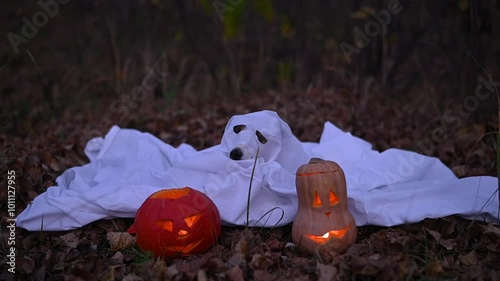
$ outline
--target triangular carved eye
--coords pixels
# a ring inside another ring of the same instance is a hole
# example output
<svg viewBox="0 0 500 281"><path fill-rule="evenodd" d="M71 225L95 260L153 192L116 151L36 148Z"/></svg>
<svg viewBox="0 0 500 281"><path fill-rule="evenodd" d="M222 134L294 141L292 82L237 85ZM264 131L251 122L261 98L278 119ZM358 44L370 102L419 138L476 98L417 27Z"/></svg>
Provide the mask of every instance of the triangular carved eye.
<svg viewBox="0 0 500 281"><path fill-rule="evenodd" d="M154 223L156 223L156 225L163 229L171 232L172 230L173 232L173 222L170 220L158 220Z"/></svg>
<svg viewBox="0 0 500 281"><path fill-rule="evenodd" d="M322 203L317 191L316 190L314 200L312 204L312 207L321 207L322 205Z"/></svg>
<svg viewBox="0 0 500 281"><path fill-rule="evenodd" d="M335 205L339 203L339 199L338 198L333 191L330 190L329 197L329 202L331 206Z"/></svg>
<svg viewBox="0 0 500 281"><path fill-rule="evenodd" d="M192 225L193 225L199 220L200 216L201 215L192 215L194 216L186 217L184 220L186 224L188 227L192 227Z"/></svg>

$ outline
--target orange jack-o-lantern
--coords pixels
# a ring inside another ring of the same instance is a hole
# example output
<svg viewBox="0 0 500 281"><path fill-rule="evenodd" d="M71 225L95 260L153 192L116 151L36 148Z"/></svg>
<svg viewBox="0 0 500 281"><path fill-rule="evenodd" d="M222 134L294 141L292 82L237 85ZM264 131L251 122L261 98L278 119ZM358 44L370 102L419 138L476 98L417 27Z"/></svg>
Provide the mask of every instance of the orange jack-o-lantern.
<svg viewBox="0 0 500 281"><path fill-rule="evenodd" d="M328 251L343 252L356 240L357 230L354 219L347 206L347 196L345 176L343 171L337 163L316 158L312 158L308 164L304 164L298 169L296 177L296 187L298 199L298 209L296 217L293 224L292 233L292 238L295 244L299 245L309 252L314 253L319 246Z"/></svg>
<svg viewBox="0 0 500 281"><path fill-rule="evenodd" d="M167 189L156 192L146 199L137 212L134 224L129 228L128 232L132 234L136 233L137 244L141 249L152 252L156 256L161 256L165 258L172 258L202 252L206 250L214 244L221 232L221 222L219 212L213 201L201 192L187 187L182 188Z"/></svg>

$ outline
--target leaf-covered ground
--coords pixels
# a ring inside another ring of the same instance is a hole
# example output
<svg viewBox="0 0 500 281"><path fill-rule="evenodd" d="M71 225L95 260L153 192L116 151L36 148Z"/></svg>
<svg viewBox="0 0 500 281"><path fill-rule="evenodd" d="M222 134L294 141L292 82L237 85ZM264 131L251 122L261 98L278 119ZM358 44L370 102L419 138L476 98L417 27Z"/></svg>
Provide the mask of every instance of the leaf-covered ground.
<svg viewBox="0 0 500 281"><path fill-rule="evenodd" d="M3 188L8 170L16 171L16 210L18 214L39 194L55 184L55 178L68 168L88 163L82 149L91 137L101 136L114 124L151 133L173 146L188 142L199 150L219 143L226 123L232 115L267 109L274 110L288 123L297 137L303 141L318 141L325 121L329 120L345 130L370 142L380 151L393 147L411 150L438 157L458 176L496 175L496 150L497 114L495 106L482 105L471 111L461 112L466 96L449 95L440 89L450 86L439 82L440 66L425 71L428 79L419 80L409 93L389 92L376 80L347 75L339 67L335 84L327 87L313 84L308 88L299 88L288 82L269 90L247 91L239 95L204 93L188 86L208 79L191 68L190 79L179 69L166 69L171 75L139 101L130 100L131 89L145 76L144 66L151 65L161 54L139 44L131 54L123 52L122 67L116 72L116 62L111 59L108 29L98 15L81 17L67 10L56 17L15 57L1 53L0 90L2 94L0 140L1 174ZM154 259L133 246L121 249L115 245L118 233L128 230L134 219L116 219L96 222L77 230L64 232L29 232L18 228L16 232L16 275L6 272L9 232L3 219L1 233L0 280L500 280L500 228L496 226L452 216L388 228L369 226L360 227L356 243L343 254L328 253L308 254L291 244L291 225L270 229L253 228L247 233L243 227L224 227L217 244L206 253L168 261ZM13 9L8 13L9 25L3 27L1 35L19 29L19 17L37 12L31 6ZM7 219L7 192L4 187L0 192L0 214ZM183 56L182 50L174 46L169 51L174 59L186 58L188 66L192 58ZM87 48L79 61L68 50L78 49L78 43ZM83 36L74 38L71 32L77 26ZM179 89L175 81L189 81ZM438 64L440 59L427 57ZM452 124L446 116L454 116Z"/></svg>
<svg viewBox="0 0 500 281"><path fill-rule="evenodd" d="M107 233L126 231L134 219L119 219L97 222L74 231L64 232L39 232L31 233L21 229L17 231L17 247L16 276L2 270L2 280L264 280L443 280L497 280L500 276L500 228L477 221L472 222L455 217L448 217L415 224L386 228L368 226L360 227L357 241L345 254L325 253L310 255L291 245L291 226L269 229L252 229L250 234L239 227L225 227L217 245L204 254L164 262L148 256L135 247L114 250ZM158 108L153 97L131 111L122 125L149 132L174 145L186 142L200 149L219 143L226 122L231 115L263 109L277 110L291 126L295 134L303 141L318 141L324 120L331 120L341 127L369 140L378 148L398 147L412 149L415 141L433 127L432 109L425 111L428 100L416 106L417 101L395 102L378 96L356 97L347 89L326 89L313 95L307 91L293 90L272 91L240 97L198 101L194 96L180 96L170 103ZM95 125L106 112L74 105L67 107L58 118L49 118L26 130L12 130L2 136L2 151L5 163L1 171L14 170L19 174L17 208L19 213L31 199L53 184L55 177L69 167L85 164L87 160L82 154L81 132ZM494 174L494 148L485 141L486 125L467 121L465 126L437 146L436 152L459 176ZM6 252L7 229L2 228L4 242L2 252ZM104 99L99 106L104 107L111 102ZM6 259L4 254L0 259L4 268ZM2 202L6 202L5 193L2 193Z"/></svg>

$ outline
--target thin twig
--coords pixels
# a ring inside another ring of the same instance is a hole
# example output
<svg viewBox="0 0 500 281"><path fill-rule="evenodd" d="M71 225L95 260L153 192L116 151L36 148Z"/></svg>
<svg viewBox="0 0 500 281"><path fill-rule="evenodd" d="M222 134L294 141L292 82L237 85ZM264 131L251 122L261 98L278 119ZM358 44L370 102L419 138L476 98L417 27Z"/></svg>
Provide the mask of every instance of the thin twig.
<svg viewBox="0 0 500 281"><path fill-rule="evenodd" d="M249 214L250 204L251 190L254 174L258 157L259 151L259 146L257 146L257 150L253 167L251 175L251 179L250 179L248 195L247 203L246 222L246 230L248 230L249 222Z"/></svg>

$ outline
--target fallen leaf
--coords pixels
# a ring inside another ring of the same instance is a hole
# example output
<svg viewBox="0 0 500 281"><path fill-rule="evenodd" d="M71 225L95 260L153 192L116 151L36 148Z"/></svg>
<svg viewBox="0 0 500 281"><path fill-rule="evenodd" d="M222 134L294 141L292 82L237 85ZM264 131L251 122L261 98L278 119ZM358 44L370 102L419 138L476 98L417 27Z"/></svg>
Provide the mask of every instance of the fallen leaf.
<svg viewBox="0 0 500 281"><path fill-rule="evenodd" d="M177 268L176 264L172 265L167 268L167 273L169 277L172 277L181 272L177 269Z"/></svg>
<svg viewBox="0 0 500 281"><path fill-rule="evenodd" d="M126 276L121 280L124 281L143 281L144 279L134 274L130 274Z"/></svg>
<svg viewBox="0 0 500 281"><path fill-rule="evenodd" d="M488 245L487 248L489 250L493 252L495 252L500 253L500 239L498 240L494 243Z"/></svg>
<svg viewBox="0 0 500 281"><path fill-rule="evenodd" d="M46 267L47 266L43 265L35 271L34 274L33 274L37 281L44 281L45 279L46 271Z"/></svg>
<svg viewBox="0 0 500 281"><path fill-rule="evenodd" d="M483 225L480 226L484 229L484 233L486 234L491 233L499 237L500 237L500 228L496 227L491 221L487 226Z"/></svg>
<svg viewBox="0 0 500 281"><path fill-rule="evenodd" d="M451 239L441 239L438 243L446 249L449 250L453 250L454 246L456 245L456 241L455 241Z"/></svg>
<svg viewBox="0 0 500 281"><path fill-rule="evenodd" d="M445 228L445 233L446 235L450 235L455 232L455 228L457 224L457 220L455 216L444 217L443 219L448 222Z"/></svg>
<svg viewBox="0 0 500 281"><path fill-rule="evenodd" d="M22 239L22 247L25 249L29 249L35 247L38 243L37 239L39 236L39 234L37 233L32 233Z"/></svg>
<svg viewBox="0 0 500 281"><path fill-rule="evenodd" d="M323 264L318 261L317 260L316 269L316 274L317 276L319 281L323 281L338 280L338 269L331 265L327 265Z"/></svg>
<svg viewBox="0 0 500 281"><path fill-rule="evenodd" d="M268 256L259 254L254 254L250 263L250 267L253 269L258 269L267 270L268 267L273 263L271 259Z"/></svg>
<svg viewBox="0 0 500 281"><path fill-rule="evenodd" d="M66 246L74 249L77 248L78 244L80 239L78 238L74 232L73 232L60 236L60 237L64 242Z"/></svg>
<svg viewBox="0 0 500 281"><path fill-rule="evenodd" d="M370 246L367 244L353 244L352 246L348 248L345 254L347 255L356 256L361 256L366 254L370 252Z"/></svg>
<svg viewBox="0 0 500 281"><path fill-rule="evenodd" d="M121 267L123 265L117 265L113 266L109 266L108 269L108 271L99 279L102 281L114 281L115 279L115 271L117 267Z"/></svg>
<svg viewBox="0 0 500 281"><path fill-rule="evenodd" d="M226 272L226 276L229 281L244 281L243 272L239 266L234 266Z"/></svg>
<svg viewBox="0 0 500 281"><path fill-rule="evenodd" d="M54 157L50 159L49 166L51 169L57 172L62 170L61 167L61 166L56 158L55 159Z"/></svg>
<svg viewBox="0 0 500 281"><path fill-rule="evenodd" d="M454 255L450 254L451 255L446 255L443 260L443 265L446 267L450 267L450 266L455 264L455 259Z"/></svg>
<svg viewBox="0 0 500 281"><path fill-rule="evenodd" d="M267 272L267 271L258 269L260 270L254 270L253 274L253 278L254 280L265 281L273 281L277 279L276 277L278 277L275 275Z"/></svg>
<svg viewBox="0 0 500 281"><path fill-rule="evenodd" d="M131 247L131 246L135 244L136 240L136 238L128 233L126 232L109 232L105 235L109 243L112 250L120 250Z"/></svg>
<svg viewBox="0 0 500 281"><path fill-rule="evenodd" d="M211 257L201 265L207 272L223 272L227 270L228 268L220 258L216 257ZM209 256L207 255L206 255L207 257Z"/></svg>
<svg viewBox="0 0 500 281"><path fill-rule="evenodd" d="M468 266L477 264L477 255L475 250L472 250L471 252L465 255L459 255L459 259L462 264Z"/></svg>
<svg viewBox="0 0 500 281"><path fill-rule="evenodd" d="M244 260L244 256L241 252L235 251L232 256L227 260L226 264L231 267L233 266L237 266Z"/></svg>
<svg viewBox="0 0 500 281"><path fill-rule="evenodd" d="M169 267L167 267L165 262L161 258L157 258L155 263L152 269L152 272L153 280L167 280L167 277L170 276L169 271L168 273Z"/></svg>
<svg viewBox="0 0 500 281"><path fill-rule="evenodd" d="M50 249L46 251L45 256L42 262L43 265L45 266L49 266L52 258L52 249L51 251Z"/></svg>
<svg viewBox="0 0 500 281"><path fill-rule="evenodd" d="M291 263L297 266L303 266L307 264L308 262L308 260L306 258L302 257L294 257L291 259Z"/></svg>
<svg viewBox="0 0 500 281"><path fill-rule="evenodd" d="M16 265L20 270L20 271L24 272L28 274L33 273L35 268L35 261L29 257L25 256L27 257L22 257Z"/></svg>
<svg viewBox="0 0 500 281"><path fill-rule="evenodd" d="M435 231L431 230L427 228L424 228L441 246L448 250L452 250L456 244L456 243L454 240L450 239L441 239L441 234Z"/></svg>
<svg viewBox="0 0 500 281"><path fill-rule="evenodd" d="M200 269L199 271L198 269L197 276L197 280L200 281L208 281L208 279L206 271L202 269Z"/></svg>
<svg viewBox="0 0 500 281"><path fill-rule="evenodd" d="M374 276L378 274L379 273L379 269L375 266L371 264L365 264L361 269L359 273L362 275L370 276Z"/></svg>
<svg viewBox="0 0 500 281"><path fill-rule="evenodd" d="M435 261L426 265L425 269L427 275L435 277L439 276L440 274L444 272L444 270L440 262L436 261Z"/></svg>
<svg viewBox="0 0 500 281"><path fill-rule="evenodd" d="M111 260L117 260L120 264L123 263L124 255L120 252L116 252L111 258Z"/></svg>
<svg viewBox="0 0 500 281"><path fill-rule="evenodd" d="M285 243L275 238L271 238L266 241L266 243L267 245L271 251L278 251L282 250L285 245Z"/></svg>
<svg viewBox="0 0 500 281"><path fill-rule="evenodd" d="M198 258L183 262L180 266L179 264L178 268L181 272L195 276L199 271L201 269L207 269L208 264L208 256L206 255L202 255Z"/></svg>
<svg viewBox="0 0 500 281"><path fill-rule="evenodd" d="M26 157L26 158L23 166L27 175L32 178L39 178L42 173L41 162L39 157L35 155L30 155Z"/></svg>
<svg viewBox="0 0 500 281"><path fill-rule="evenodd" d="M437 242L439 243L441 239L441 234L437 232L424 227L424 228L436 241Z"/></svg>

